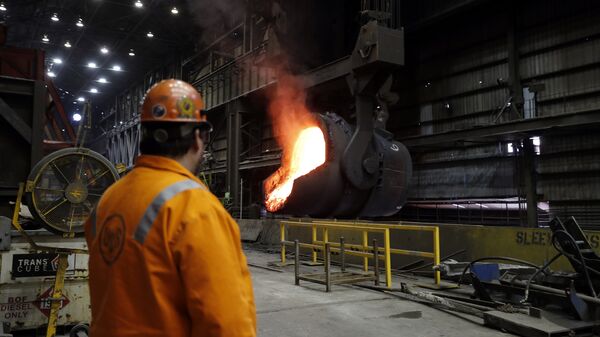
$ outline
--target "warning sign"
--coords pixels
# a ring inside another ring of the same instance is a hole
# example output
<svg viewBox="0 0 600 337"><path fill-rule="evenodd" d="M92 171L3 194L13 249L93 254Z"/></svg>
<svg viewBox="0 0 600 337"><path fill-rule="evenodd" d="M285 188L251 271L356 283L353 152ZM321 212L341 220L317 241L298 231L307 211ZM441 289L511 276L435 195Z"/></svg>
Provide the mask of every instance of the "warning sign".
<svg viewBox="0 0 600 337"><path fill-rule="evenodd" d="M50 287L50 288L40 295L38 297L33 303L45 316L49 316L50 314L52 302L53 301L52 296L54 291L54 287ZM63 308L70 303L69 299L63 294L61 298L57 301L60 301L60 305L59 310Z"/></svg>

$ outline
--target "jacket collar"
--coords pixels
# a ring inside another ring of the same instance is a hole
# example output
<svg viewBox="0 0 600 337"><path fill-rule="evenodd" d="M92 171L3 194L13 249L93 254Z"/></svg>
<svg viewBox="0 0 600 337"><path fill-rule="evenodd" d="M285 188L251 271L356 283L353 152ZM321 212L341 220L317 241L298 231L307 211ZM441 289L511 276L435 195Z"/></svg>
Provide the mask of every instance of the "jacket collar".
<svg viewBox="0 0 600 337"><path fill-rule="evenodd" d="M194 180L198 182L202 182L200 180L178 162L170 158L162 156L148 155L140 155L136 160L135 167L145 167L160 170L169 171L177 173Z"/></svg>

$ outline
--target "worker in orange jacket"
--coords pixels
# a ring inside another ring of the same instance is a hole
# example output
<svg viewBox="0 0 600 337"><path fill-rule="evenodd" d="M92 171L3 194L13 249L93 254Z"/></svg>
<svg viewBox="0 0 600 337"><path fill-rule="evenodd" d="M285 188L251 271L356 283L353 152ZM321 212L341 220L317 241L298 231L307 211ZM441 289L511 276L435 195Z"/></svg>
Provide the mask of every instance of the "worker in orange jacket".
<svg viewBox="0 0 600 337"><path fill-rule="evenodd" d="M203 103L198 92L189 84L176 80L165 80L153 86L147 93L143 103L141 117L142 128L141 155L137 160L134 169L105 192L86 223L86 238L89 248L89 280L92 316L90 336L95 337L225 336L256 336L256 315L250 276L241 245L239 230L235 222L205 185L192 174L201 160L207 137L212 128L201 113Z"/></svg>

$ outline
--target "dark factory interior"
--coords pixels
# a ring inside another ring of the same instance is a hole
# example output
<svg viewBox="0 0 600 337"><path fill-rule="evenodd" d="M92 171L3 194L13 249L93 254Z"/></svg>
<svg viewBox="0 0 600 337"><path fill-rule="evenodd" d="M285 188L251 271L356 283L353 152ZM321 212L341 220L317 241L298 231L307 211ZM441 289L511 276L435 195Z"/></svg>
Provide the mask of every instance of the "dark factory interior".
<svg viewBox="0 0 600 337"><path fill-rule="evenodd" d="M0 336L310 336L600 336L600 37L600 2L589 0L558 1L422 0L0 0L0 323Z"/></svg>

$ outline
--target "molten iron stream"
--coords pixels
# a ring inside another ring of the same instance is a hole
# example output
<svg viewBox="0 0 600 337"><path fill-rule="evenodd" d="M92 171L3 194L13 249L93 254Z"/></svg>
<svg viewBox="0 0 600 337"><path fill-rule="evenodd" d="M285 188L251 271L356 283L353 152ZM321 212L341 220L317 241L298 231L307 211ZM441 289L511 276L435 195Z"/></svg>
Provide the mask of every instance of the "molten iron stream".
<svg viewBox="0 0 600 337"><path fill-rule="evenodd" d="M326 158L326 145L324 136L321 128L315 126L303 129L299 134L294 144L292 152L288 162L284 162L278 171L269 177L266 184L267 194L265 203L268 211L274 212L282 208L292 191L295 180L307 174L323 164Z"/></svg>

